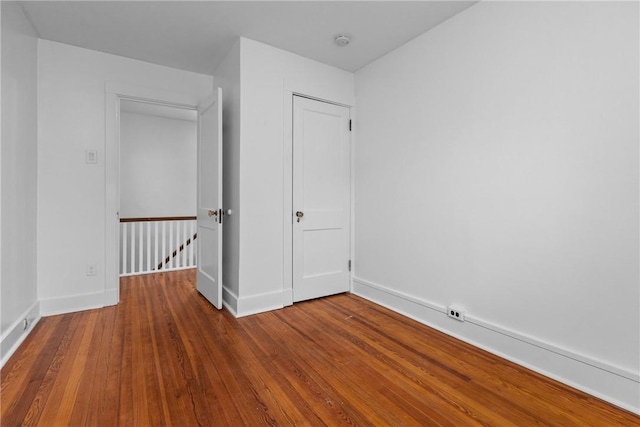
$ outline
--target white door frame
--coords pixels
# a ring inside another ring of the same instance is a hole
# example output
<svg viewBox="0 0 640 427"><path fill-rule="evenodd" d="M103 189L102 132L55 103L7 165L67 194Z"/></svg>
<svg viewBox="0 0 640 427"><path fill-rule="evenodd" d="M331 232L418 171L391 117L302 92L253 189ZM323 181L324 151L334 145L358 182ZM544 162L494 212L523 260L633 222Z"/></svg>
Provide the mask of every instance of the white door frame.
<svg viewBox="0 0 640 427"><path fill-rule="evenodd" d="M119 221L120 199L120 160L120 103L121 99L157 104L186 109L196 110L200 101L199 97L183 93L172 92L160 89L106 81L105 86L105 92L106 132L104 160L105 164L105 245L104 272L104 306L116 305L119 301Z"/></svg>
<svg viewBox="0 0 640 427"><path fill-rule="evenodd" d="M289 306L293 304L293 104L294 96L298 96L349 108L352 122L355 115L355 107L309 95L298 91L285 89L283 96L284 128L283 137L283 254L283 306ZM355 142L353 128L350 134L350 161L351 165L350 180L350 259L354 260L354 166ZM350 291L352 291L354 270L352 261L352 267L349 278Z"/></svg>

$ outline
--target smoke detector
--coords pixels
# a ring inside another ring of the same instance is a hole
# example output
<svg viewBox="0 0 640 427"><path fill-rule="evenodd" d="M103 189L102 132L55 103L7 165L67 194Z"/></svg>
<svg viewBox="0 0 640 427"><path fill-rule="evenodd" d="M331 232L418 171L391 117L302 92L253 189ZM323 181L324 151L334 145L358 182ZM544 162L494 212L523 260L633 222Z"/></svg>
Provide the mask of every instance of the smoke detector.
<svg viewBox="0 0 640 427"><path fill-rule="evenodd" d="M347 35L341 34L335 37L335 42L338 46L342 47L347 46L350 42L350 37Z"/></svg>

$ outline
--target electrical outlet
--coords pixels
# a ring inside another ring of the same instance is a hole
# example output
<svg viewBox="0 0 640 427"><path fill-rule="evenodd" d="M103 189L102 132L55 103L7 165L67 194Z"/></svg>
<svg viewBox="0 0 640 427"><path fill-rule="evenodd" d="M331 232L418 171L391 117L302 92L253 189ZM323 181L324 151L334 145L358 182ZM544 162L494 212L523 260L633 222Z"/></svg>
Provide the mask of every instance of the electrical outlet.
<svg viewBox="0 0 640 427"><path fill-rule="evenodd" d="M87 276L95 276L96 274L97 268L96 264L87 264L86 273Z"/></svg>
<svg viewBox="0 0 640 427"><path fill-rule="evenodd" d="M447 306L447 315L452 318L459 321L464 322L465 320L465 313L461 310L453 306L449 306L448 308Z"/></svg>

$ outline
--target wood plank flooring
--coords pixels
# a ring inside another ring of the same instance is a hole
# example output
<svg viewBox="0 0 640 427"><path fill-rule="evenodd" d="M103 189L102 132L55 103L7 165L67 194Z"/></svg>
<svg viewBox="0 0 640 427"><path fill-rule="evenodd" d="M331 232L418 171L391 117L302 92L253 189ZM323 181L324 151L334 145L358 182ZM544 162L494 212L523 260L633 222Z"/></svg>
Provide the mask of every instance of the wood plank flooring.
<svg viewBox="0 0 640 427"><path fill-rule="evenodd" d="M121 283L121 303L115 307L44 318L1 371L1 425L82 426L317 426L328 425L397 426L518 426L541 425L564 426L640 426L640 418L436 331L355 296L341 295L297 304L282 310L236 319L225 310L215 310L195 291L193 270L125 278Z"/></svg>

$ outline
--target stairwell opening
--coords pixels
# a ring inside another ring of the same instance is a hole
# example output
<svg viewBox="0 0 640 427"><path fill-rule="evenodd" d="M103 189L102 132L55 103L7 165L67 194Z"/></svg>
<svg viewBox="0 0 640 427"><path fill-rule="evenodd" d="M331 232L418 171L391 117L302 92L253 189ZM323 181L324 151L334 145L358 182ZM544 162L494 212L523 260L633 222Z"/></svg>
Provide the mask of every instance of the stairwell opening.
<svg viewBox="0 0 640 427"><path fill-rule="evenodd" d="M197 265L196 201L197 179L197 111L190 109L131 100L121 100L120 105L120 148L119 165L120 199L119 276L127 276L193 268Z"/></svg>

